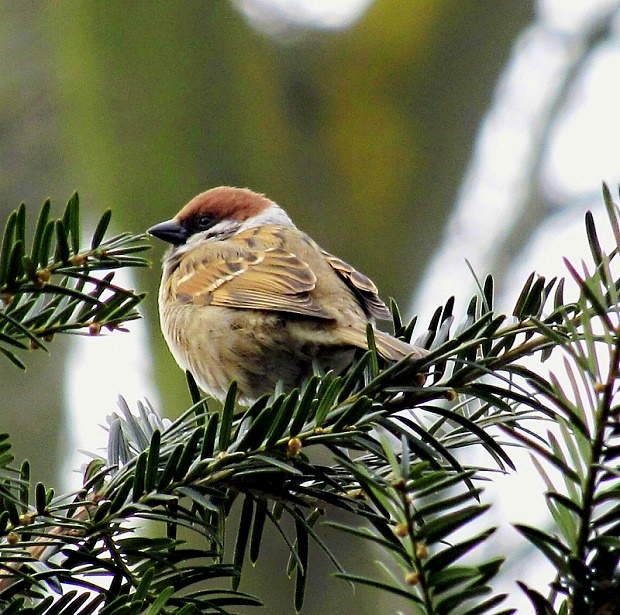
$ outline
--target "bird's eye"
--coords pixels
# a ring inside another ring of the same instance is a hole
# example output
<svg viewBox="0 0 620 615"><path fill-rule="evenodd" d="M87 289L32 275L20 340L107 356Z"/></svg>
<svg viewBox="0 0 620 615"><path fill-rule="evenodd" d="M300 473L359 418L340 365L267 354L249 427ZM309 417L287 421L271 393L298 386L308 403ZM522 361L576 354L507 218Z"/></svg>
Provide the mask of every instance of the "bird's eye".
<svg viewBox="0 0 620 615"><path fill-rule="evenodd" d="M198 226L200 230L205 230L209 228L212 224L213 220L213 216L209 215L203 215L198 218Z"/></svg>

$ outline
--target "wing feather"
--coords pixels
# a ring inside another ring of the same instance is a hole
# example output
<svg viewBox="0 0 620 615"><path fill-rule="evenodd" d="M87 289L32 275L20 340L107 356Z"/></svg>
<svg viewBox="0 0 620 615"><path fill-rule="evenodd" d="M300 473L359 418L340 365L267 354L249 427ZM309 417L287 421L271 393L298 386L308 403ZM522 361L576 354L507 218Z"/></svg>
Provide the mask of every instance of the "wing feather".
<svg viewBox="0 0 620 615"><path fill-rule="evenodd" d="M384 302L380 299L377 288L370 278L366 276L344 261L325 251L321 251L332 267L341 277L357 297L364 310L369 316L380 319L387 320L391 318L390 312Z"/></svg>
<svg viewBox="0 0 620 615"><path fill-rule="evenodd" d="M253 233L247 236L252 240L244 242L244 236L239 236L241 249L237 249L234 255L227 256L219 255L192 263L180 278L176 286L176 294L180 301L206 305L285 312L318 318L333 320L333 316L311 297L316 284L316 276L306 262L297 256L278 247L255 247L257 243Z"/></svg>

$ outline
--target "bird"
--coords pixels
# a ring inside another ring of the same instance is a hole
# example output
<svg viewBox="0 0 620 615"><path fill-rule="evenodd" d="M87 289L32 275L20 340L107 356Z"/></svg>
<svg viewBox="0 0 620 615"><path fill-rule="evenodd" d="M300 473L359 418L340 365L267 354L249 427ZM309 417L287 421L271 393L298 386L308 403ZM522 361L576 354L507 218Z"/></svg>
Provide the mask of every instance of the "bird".
<svg viewBox="0 0 620 615"><path fill-rule="evenodd" d="M161 329L171 352L179 366L190 373L203 391L221 401L225 399L232 381L237 381L238 403L251 404L264 395L300 387L318 366L340 372L352 362L356 349L368 349L367 325L378 319L390 319L390 312L371 280L346 262L324 250L308 235L297 228L284 209L264 195L245 188L219 186L203 192L192 199L171 219L148 228L149 234L170 244L163 258L163 270L158 299ZM415 361L425 356L426 351L375 328L374 337L378 354L388 361L398 361L407 357Z"/></svg>

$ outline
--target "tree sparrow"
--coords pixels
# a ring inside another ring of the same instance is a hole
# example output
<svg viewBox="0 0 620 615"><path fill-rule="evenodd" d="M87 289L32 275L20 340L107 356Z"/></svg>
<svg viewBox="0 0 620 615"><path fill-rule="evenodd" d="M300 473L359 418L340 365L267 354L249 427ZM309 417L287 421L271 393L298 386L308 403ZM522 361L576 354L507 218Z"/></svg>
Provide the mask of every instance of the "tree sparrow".
<svg viewBox="0 0 620 615"><path fill-rule="evenodd" d="M225 396L232 380L237 380L241 403L249 404L265 393L273 392L280 380L287 390L299 385L313 372L313 360L326 369L342 370L351 362L355 348L367 349L367 324L376 318L389 319L390 314L371 280L343 261L321 249L311 238L296 227L283 209L264 196L246 189L217 187L196 196L173 218L149 228L149 234L172 244L163 259L163 273L159 295L159 312L163 334L172 353L180 367L191 372L200 388L221 401ZM420 358L427 352L376 329L375 338L378 353L386 359L396 361L405 357Z"/></svg>

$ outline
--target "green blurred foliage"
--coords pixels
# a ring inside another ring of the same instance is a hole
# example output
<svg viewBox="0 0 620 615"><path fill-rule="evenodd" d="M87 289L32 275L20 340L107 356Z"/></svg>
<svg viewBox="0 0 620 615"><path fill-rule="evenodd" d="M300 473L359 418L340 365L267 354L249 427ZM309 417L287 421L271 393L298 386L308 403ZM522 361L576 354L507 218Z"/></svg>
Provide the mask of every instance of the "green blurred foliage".
<svg viewBox="0 0 620 615"><path fill-rule="evenodd" d="M0 183L2 213L19 204L11 199L43 199L49 192L60 205L75 188L95 215L112 206L118 229L139 231L170 216L199 191L218 184L247 186L265 193L285 207L297 223L327 249L350 261L375 280L385 298L392 295L405 305L448 217L480 122L515 38L531 19L532 3L503 0L377 0L357 24L345 31L309 32L286 41L275 41L253 30L227 0L137 1L60 0L55 2L2 3L0 41L8 74L0 93L3 104L0 120L14 132L0 149L0 165L9 178ZM6 420L3 429L20 434L15 449L24 450L47 481L53 476L48 451L45 463L35 457L38 428L61 430L61 362L42 358L42 366L16 378L12 366L2 365L0 379L11 380L10 397L28 387L17 422ZM138 287L151 293L144 306L151 323L153 347L162 398L169 413L184 409L188 401L183 377L164 346L156 324L157 265L140 279ZM45 382L46 405L30 398L37 377ZM291 612L289 594L268 612ZM307 613L319 612L320 593L317 604L308 606ZM362 613L358 598L350 613ZM162 248L157 245L153 257L157 264ZM48 416L41 422L39 408L45 407ZM335 592L348 591L338 582Z"/></svg>

